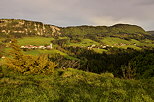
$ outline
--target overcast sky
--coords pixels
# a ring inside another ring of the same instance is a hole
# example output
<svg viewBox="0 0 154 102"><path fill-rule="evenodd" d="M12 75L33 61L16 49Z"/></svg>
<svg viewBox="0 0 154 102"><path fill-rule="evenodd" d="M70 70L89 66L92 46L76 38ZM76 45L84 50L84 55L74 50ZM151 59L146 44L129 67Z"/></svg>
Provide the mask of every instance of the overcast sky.
<svg viewBox="0 0 154 102"><path fill-rule="evenodd" d="M0 18L7 18L22 19L35 21L39 21L44 23L49 24L60 26L67 26L86 25L105 25L110 26L118 23L122 23L133 24L141 26L146 30L154 30L154 0L0 0Z"/></svg>

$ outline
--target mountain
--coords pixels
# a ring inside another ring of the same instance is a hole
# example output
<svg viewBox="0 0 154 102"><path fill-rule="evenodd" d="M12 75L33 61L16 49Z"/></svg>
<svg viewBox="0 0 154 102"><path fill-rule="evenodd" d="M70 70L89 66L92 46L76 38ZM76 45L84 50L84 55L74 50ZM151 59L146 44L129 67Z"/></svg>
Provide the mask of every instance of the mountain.
<svg viewBox="0 0 154 102"><path fill-rule="evenodd" d="M49 37L54 36L75 36L88 38L92 36L97 36L102 37L107 36L111 36L128 39L129 38L140 39L147 38L145 37L150 35L142 28L136 25L122 24L118 24L111 26L90 26L84 25L80 26L64 27L58 27L53 25L45 24L44 24L41 22L30 21L17 19L0 19L0 36L2 36L13 35L17 37L28 36L32 36L36 35Z"/></svg>
<svg viewBox="0 0 154 102"><path fill-rule="evenodd" d="M148 35L149 35L144 29L136 25L122 24L117 24L115 25L107 27L109 26L85 26L87 25L82 26L66 27L61 30L62 34L65 34L66 36L71 35L86 36L90 35L101 36L113 36L127 38L127 37L134 38L142 38Z"/></svg>
<svg viewBox="0 0 154 102"><path fill-rule="evenodd" d="M28 36L36 35L43 36L55 36L60 35L60 31L59 33L60 29L56 26L52 25L44 24L40 22L29 21L25 20L7 19L0 19L0 35L1 33L0 37L1 36L13 35L17 37Z"/></svg>

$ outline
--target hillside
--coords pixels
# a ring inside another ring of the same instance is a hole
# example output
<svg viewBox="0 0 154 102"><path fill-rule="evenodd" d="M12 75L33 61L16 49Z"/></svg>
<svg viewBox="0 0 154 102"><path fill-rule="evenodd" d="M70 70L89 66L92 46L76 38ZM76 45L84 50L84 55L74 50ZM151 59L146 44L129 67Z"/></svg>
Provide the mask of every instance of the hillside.
<svg viewBox="0 0 154 102"><path fill-rule="evenodd" d="M153 86L154 82L154 37L147 32L142 28L136 25L118 24L111 26L85 26L63 27L59 27L51 25L47 25L40 22L36 22L23 20L5 19L1 19L0 22L0 88L0 100L5 102L32 102L36 101L49 102L125 102L153 102L154 100Z"/></svg>
<svg viewBox="0 0 154 102"><path fill-rule="evenodd" d="M62 34L66 36L75 36L87 38L95 38L97 40L101 37L108 36L113 37L117 37L125 39L133 39L131 38L136 39L144 39L148 37L149 35L144 29L140 27L135 25L123 24L117 24L115 25L107 27L109 26L78 26L70 27L66 27L61 30Z"/></svg>
<svg viewBox="0 0 154 102"><path fill-rule="evenodd" d="M42 54L47 54L49 59L56 62L60 68L64 67L66 68L68 67L81 69L87 71L98 73L107 72L105 71L111 72L117 77L123 77L123 73L120 69L124 66L129 66L130 63L135 66L140 64L138 63L133 63L134 59L142 61L140 58L148 57L147 61L152 61L150 58L153 58L153 54L150 56L153 52L154 46L154 41L152 36L146 32L140 27L135 25L121 24L117 24L109 27L105 26L90 26L58 27L44 24L40 22L36 22L23 20L5 19L2 19L0 25L1 32L0 43L0 61L3 57L7 57L10 49L8 45L11 40L13 35L17 38L18 44L20 48L22 47L24 54L38 56ZM149 64L144 62L145 66L147 66L147 72L143 73L137 76L143 77L148 74L148 78L153 72L149 74L149 70L152 66L153 62ZM43 49L50 45L52 43L52 49ZM137 67L139 72L140 68ZM54 58L52 58L53 56L54 54ZM23 47L28 46L25 48ZM145 55L143 54L148 53Z"/></svg>
<svg viewBox="0 0 154 102"><path fill-rule="evenodd" d="M84 35L91 34L105 34L103 35L108 34L147 34L144 29L136 25L122 24L115 24L117 25L109 26L90 26L84 25L86 26L81 26L67 27L63 28L64 30L65 31L65 29L72 30L72 34L80 34ZM68 32L63 32L67 34Z"/></svg>
<svg viewBox="0 0 154 102"><path fill-rule="evenodd" d="M154 100L154 96L153 92L154 88L153 86L154 82L154 78L143 80L127 80L116 78L114 78L113 74L109 73L96 74L94 73L86 72L70 68L63 70L64 69L59 69L54 72L54 74L50 75L21 75L21 74L10 71L4 68L1 68L1 74L0 72L1 77L0 82L0 100L3 102L3 101L10 102L32 102L36 101L37 102L41 100L43 102L125 102L153 102Z"/></svg>

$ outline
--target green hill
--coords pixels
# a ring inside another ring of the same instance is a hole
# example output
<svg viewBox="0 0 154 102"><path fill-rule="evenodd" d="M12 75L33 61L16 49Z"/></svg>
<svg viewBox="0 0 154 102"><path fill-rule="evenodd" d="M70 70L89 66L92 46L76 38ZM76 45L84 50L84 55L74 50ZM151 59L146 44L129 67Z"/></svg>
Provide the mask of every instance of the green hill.
<svg viewBox="0 0 154 102"><path fill-rule="evenodd" d="M97 40L99 40L100 37L109 36L117 37L125 39L137 39L141 40L139 39L144 39L148 37L149 35L144 29L136 25L122 24L115 24L117 25L106 27L108 26L80 26L68 27L62 28L62 30L61 31L64 36L73 37L71 36L75 37L73 36L80 37L89 38Z"/></svg>

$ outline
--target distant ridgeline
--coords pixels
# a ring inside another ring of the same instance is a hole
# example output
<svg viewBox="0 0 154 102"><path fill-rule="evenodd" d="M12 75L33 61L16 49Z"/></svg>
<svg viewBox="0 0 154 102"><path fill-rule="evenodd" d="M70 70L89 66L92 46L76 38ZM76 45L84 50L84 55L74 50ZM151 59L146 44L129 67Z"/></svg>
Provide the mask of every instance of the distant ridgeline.
<svg viewBox="0 0 154 102"><path fill-rule="evenodd" d="M144 29L140 27L135 25L123 24L115 24L117 25L109 26L110 27L104 26L82 26L66 27L61 29L61 33L66 36L68 36L73 35L78 37L80 36L84 37L93 38L95 37L96 38L107 36L113 37L117 37L127 39L139 39L137 40L148 38L150 39L151 37L147 31L146 33Z"/></svg>
<svg viewBox="0 0 154 102"><path fill-rule="evenodd" d="M51 25L44 24L40 22L29 21L25 20L24 20L8 19L0 19L0 36L14 35L16 37L31 36L37 35L42 36L50 37L51 36L56 36L60 35L60 31L59 33L60 29L58 27Z"/></svg>
<svg viewBox="0 0 154 102"><path fill-rule="evenodd" d="M71 38L72 37L77 37L92 38L97 39L100 37L109 36L113 37L117 37L127 39L132 39L130 38L137 39L151 38L150 34L140 27L135 25L123 24L117 24L113 26L107 27L109 26L85 26L87 25L81 26L63 27L59 27L51 25L44 24L40 22L29 21L25 20L7 19L0 19L0 36L2 36L13 35L17 37L28 36L32 36L36 35L48 37L57 36L67 36Z"/></svg>

